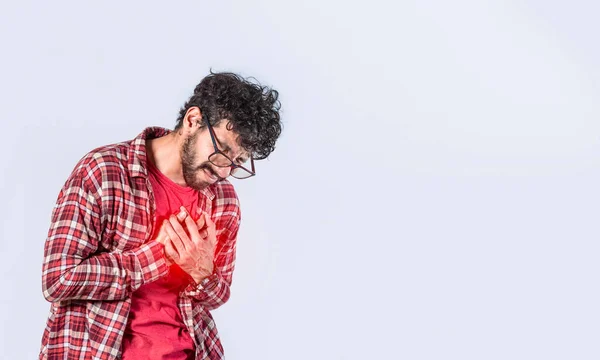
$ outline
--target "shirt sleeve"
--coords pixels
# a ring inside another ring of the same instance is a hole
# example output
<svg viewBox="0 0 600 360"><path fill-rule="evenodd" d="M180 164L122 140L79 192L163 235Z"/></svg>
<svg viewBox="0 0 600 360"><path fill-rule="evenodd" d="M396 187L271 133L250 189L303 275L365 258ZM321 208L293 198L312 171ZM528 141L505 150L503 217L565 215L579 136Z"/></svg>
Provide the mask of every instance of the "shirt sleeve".
<svg viewBox="0 0 600 360"><path fill-rule="evenodd" d="M215 309L226 303L230 296L230 289L235 265L237 237L240 223L240 219L239 215L235 215L228 223L227 227L222 231L219 241L223 245L215 258L213 274L207 277L197 284L192 280L190 284L184 289L184 294L200 302L206 309L211 310Z"/></svg>
<svg viewBox="0 0 600 360"><path fill-rule="evenodd" d="M155 241L148 242L136 249L119 253L99 252L99 240L103 230L102 213L99 192L98 183L89 167L73 172L61 190L52 214L50 227L44 248L44 257L42 269L42 288L44 297L51 302L67 300L121 300L127 298L134 291L144 284L154 281L168 273L168 268L161 244Z"/></svg>

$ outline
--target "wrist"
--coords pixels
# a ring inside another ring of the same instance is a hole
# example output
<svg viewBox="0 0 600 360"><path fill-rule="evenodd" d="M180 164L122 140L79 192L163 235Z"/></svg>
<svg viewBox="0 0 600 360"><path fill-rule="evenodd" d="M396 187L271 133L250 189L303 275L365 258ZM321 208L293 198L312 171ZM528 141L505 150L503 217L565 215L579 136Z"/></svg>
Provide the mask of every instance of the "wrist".
<svg viewBox="0 0 600 360"><path fill-rule="evenodd" d="M203 280L211 275L212 274L207 271L199 270L201 271L196 271L191 274L190 275L193 280L196 284L200 284Z"/></svg>

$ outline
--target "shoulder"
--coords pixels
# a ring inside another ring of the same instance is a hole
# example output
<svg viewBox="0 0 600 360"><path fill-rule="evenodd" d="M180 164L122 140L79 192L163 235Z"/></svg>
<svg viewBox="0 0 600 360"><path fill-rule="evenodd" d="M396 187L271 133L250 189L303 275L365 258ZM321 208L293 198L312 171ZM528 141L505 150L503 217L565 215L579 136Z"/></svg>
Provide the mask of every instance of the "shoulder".
<svg viewBox="0 0 600 360"><path fill-rule="evenodd" d="M106 194L112 192L109 190L117 184L128 183L128 154L129 142L122 142L101 146L94 149L83 155L76 164L64 185L63 190L71 188L81 188L99 201Z"/></svg>
<svg viewBox="0 0 600 360"><path fill-rule="evenodd" d="M214 203L214 207L213 211L217 217L226 219L230 222L239 222L241 218L240 203L237 193L233 185L226 179L214 184L211 189L215 195L213 202Z"/></svg>
<svg viewBox="0 0 600 360"><path fill-rule="evenodd" d="M127 175L128 154L129 142L121 142L102 146L94 149L85 154L76 164L67 182L71 179L81 179L90 189L101 193L101 187L109 182L121 182Z"/></svg>
<svg viewBox="0 0 600 360"><path fill-rule="evenodd" d="M229 180L225 179L214 184L211 190L215 193L215 198L218 204L231 204L235 205L239 207L239 199L236 191L234 187Z"/></svg>
<svg viewBox="0 0 600 360"><path fill-rule="evenodd" d="M134 139L106 145L96 148L85 154L77 164L73 172L78 173L87 172L88 176L93 177L101 177L105 181L125 181L128 176L136 177L140 175L145 175L145 161L146 154L145 141L150 138L160 137L169 134L170 130L158 127L147 127Z"/></svg>

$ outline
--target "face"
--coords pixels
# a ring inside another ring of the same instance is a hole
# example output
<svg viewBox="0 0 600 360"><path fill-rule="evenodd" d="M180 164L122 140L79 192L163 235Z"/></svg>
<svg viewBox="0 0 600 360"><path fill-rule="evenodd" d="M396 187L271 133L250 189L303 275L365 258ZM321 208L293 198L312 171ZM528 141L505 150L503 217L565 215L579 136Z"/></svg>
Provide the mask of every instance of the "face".
<svg viewBox="0 0 600 360"><path fill-rule="evenodd" d="M201 190L216 182L229 176L231 169L230 167L217 167L208 160L209 156L215 151L209 130L206 126L200 127L199 123L206 124L201 122L201 116L191 118L193 124L191 131L184 140L181 149L181 160L183 175L187 185L197 190ZM236 160L240 159L244 159L248 157L248 153L241 148L237 142L238 135L227 128L228 120L223 120L218 125L213 127L218 148L232 159Z"/></svg>

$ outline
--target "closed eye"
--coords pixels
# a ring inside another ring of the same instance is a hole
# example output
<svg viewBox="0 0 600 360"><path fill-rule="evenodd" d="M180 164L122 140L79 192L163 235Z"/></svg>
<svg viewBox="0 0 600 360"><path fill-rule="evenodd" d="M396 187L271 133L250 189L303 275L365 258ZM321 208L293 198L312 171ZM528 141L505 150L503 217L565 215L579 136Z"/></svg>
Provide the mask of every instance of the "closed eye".
<svg viewBox="0 0 600 360"><path fill-rule="evenodd" d="M246 162L247 160L247 158L238 158L236 161L238 165L240 165Z"/></svg>

